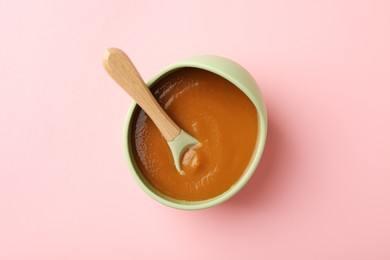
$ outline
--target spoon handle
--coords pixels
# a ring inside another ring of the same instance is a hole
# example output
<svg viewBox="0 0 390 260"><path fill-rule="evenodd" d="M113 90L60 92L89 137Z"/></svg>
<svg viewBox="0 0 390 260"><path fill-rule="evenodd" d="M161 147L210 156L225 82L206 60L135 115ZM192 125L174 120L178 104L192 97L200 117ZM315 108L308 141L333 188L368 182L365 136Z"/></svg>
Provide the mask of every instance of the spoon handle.
<svg viewBox="0 0 390 260"><path fill-rule="evenodd" d="M122 50L115 48L110 48L106 50L103 59L103 64L106 71L135 101L146 113L152 120L160 131L167 142L171 141L180 134L181 130L179 126L170 118L158 103L152 94L128 56Z"/></svg>

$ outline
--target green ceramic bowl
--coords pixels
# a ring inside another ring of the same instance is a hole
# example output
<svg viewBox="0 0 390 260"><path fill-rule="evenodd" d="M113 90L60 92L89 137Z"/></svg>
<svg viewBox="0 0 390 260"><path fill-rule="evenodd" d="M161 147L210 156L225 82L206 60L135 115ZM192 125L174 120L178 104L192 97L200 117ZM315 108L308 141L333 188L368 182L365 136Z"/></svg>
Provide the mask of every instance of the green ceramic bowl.
<svg viewBox="0 0 390 260"><path fill-rule="evenodd" d="M130 107L125 123L124 132L124 144L126 156L130 170L136 180L142 189L154 199L163 204L174 208L186 210L192 210L203 209L211 207L226 201L239 191L248 181L257 167L263 152L265 144L267 132L267 117L265 103L258 87L255 81L249 73L242 67L236 63L228 59L217 56L197 56L179 61L165 68L158 73L147 82L148 87L152 85L161 78L170 73L178 69L188 67L203 69L214 73L230 81L248 96L257 109L258 115L259 130L258 134L256 147L251 160L242 176L229 190L222 194L211 199L200 201L185 201L174 199L163 194L155 189L144 177L138 167L133 154L130 140L131 132L131 127L134 113L137 106L135 103Z"/></svg>

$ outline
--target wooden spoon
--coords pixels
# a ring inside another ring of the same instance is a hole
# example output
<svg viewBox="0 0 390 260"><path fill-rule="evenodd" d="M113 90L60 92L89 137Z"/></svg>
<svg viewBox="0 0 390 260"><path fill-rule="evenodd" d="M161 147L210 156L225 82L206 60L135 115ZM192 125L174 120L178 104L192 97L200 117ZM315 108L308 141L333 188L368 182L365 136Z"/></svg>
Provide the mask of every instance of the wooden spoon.
<svg viewBox="0 0 390 260"><path fill-rule="evenodd" d="M174 164L179 173L181 172L180 161L181 155L188 147L199 143L196 139L183 130L170 118L159 104L152 94L128 56L122 50L115 48L108 48L103 57L103 64L106 71L135 101L146 113L151 119L157 127L167 142L174 158Z"/></svg>

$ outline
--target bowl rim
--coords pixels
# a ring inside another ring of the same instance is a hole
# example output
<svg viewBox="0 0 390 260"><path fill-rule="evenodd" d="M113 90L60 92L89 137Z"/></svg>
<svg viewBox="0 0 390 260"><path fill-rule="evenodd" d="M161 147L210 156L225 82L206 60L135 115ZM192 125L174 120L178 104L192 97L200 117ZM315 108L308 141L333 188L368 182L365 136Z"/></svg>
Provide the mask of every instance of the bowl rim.
<svg viewBox="0 0 390 260"><path fill-rule="evenodd" d="M216 74L230 81L248 96L256 108L258 115L258 126L261 131L259 131L254 153L250 162L240 178L235 184L225 192L213 198L206 200L189 202L191 201L178 200L171 198L167 199L165 195L157 191L153 191L146 185L142 179L137 165L132 162L132 151L128 139L129 134L131 130L131 126L132 118L138 105L133 101L128 110L123 131L124 150L127 163L131 173L140 187L151 197L162 204L173 208L185 210L196 210L209 208L221 204L229 199L242 189L252 176L258 166L264 150L267 134L267 116L265 104L259 87L251 75L241 66L235 62L224 57L212 55L203 55L199 56L195 56L175 62L165 67L149 79L146 84L150 87L161 78L167 74L179 69L189 67L203 69ZM239 69L243 70L254 82L257 88L259 97L254 95L233 76L219 68L200 60L204 58L214 58L223 62L227 62L235 65Z"/></svg>

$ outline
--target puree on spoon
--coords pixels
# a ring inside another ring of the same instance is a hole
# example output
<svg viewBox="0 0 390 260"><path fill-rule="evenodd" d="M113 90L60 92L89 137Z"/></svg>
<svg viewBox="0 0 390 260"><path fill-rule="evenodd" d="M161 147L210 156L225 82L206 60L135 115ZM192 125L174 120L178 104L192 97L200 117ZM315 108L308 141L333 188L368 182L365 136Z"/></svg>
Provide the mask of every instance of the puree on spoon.
<svg viewBox="0 0 390 260"><path fill-rule="evenodd" d="M171 118L183 129L198 140L200 144L189 148L182 156L181 173L177 171L173 163L173 158L167 143L154 124L144 111L138 108L133 119L130 140L138 167L149 183L160 192L175 199L190 201L200 201L215 197L227 191L240 178L250 161L256 145L258 130L258 115L255 107L249 98L239 89L229 81L220 76L205 70L194 68L181 68L161 78L151 88L152 93Z"/></svg>

